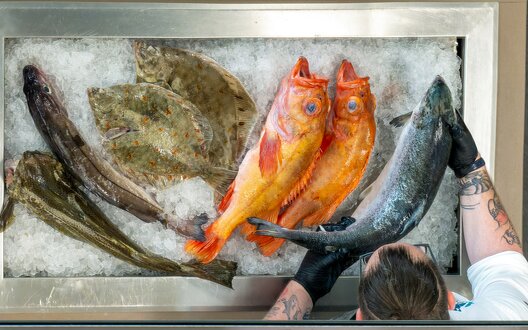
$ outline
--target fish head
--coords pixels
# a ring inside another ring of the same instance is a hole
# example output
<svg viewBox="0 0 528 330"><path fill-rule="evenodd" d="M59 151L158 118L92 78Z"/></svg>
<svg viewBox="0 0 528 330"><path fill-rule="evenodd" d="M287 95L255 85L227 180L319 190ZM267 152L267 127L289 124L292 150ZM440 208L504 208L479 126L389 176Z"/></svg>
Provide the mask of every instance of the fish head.
<svg viewBox="0 0 528 330"><path fill-rule="evenodd" d="M51 111L60 112L65 111L56 92L57 90L54 86L53 82L37 67L33 65L28 65L23 68L24 85L23 90L28 100L30 111L34 112Z"/></svg>
<svg viewBox="0 0 528 330"><path fill-rule="evenodd" d="M292 136L301 136L306 132L323 127L330 108L330 102L327 91L328 83L328 79L320 77L310 72L308 62L306 58L300 57L288 76L284 78L279 92L272 108L274 112L275 125L279 132Z"/></svg>
<svg viewBox="0 0 528 330"><path fill-rule="evenodd" d="M365 117L372 117L376 107L376 97L371 93L369 81L369 77L359 77L355 71L351 63L347 60L343 60L337 75L336 92L335 98L333 104L331 113L335 120L341 120L348 121L353 123Z"/></svg>
<svg viewBox="0 0 528 330"><path fill-rule="evenodd" d="M414 124L418 127L426 124L433 120L437 121L440 117L450 123L454 118L454 113L452 105L452 98L450 90L442 77L437 76L428 89L419 105L417 110L414 111L412 119Z"/></svg>

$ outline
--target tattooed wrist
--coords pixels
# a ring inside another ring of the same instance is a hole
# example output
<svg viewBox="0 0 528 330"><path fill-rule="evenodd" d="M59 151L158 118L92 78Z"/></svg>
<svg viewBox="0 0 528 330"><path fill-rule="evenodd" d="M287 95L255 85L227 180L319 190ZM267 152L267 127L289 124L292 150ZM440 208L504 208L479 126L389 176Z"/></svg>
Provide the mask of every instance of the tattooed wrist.
<svg viewBox="0 0 528 330"><path fill-rule="evenodd" d="M464 177L458 179L459 187L459 192L461 196L467 196L481 194L493 188L492 183L490 177L485 169L482 169L475 171L468 174Z"/></svg>

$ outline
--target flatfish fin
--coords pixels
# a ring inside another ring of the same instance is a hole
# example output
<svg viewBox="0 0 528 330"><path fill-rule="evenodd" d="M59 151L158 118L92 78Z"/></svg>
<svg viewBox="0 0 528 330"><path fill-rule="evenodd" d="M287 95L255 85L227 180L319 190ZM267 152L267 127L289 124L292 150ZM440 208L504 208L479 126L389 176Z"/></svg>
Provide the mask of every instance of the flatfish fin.
<svg viewBox="0 0 528 330"><path fill-rule="evenodd" d="M188 50L175 48L149 45L144 42L134 42L134 49L136 61L136 82L147 82L170 86L170 89L194 104L204 116L208 119L212 126L213 136L208 154L211 164L217 167L236 169L238 160L245 151L249 134L258 116L257 109L255 103L240 81L231 73L211 58L199 53Z"/></svg>
<svg viewBox="0 0 528 330"><path fill-rule="evenodd" d="M88 88L88 96L96 121L96 125L101 134L110 138L103 141L103 146L121 170L134 182L151 184L157 187L165 187L179 180L197 176L213 181L210 177L210 173L224 173L215 170L209 161L208 152L214 134L208 119L190 102L179 95L156 85L148 83L118 85L107 88ZM216 180L222 183L214 186L226 186L224 176Z"/></svg>

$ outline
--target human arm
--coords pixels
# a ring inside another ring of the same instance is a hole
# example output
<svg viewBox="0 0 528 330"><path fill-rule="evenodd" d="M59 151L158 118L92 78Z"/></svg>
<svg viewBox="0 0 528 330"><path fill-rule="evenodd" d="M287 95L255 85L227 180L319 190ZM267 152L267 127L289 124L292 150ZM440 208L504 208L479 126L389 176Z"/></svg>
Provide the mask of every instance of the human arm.
<svg viewBox="0 0 528 330"><path fill-rule="evenodd" d="M522 252L518 236L510 220L499 199L483 162L479 161L480 157L474 140L459 114L457 112L457 123L451 129L453 140L451 155L449 161L449 166L455 171L459 184L460 203L466 248L471 264L498 253L508 251Z"/></svg>
<svg viewBox="0 0 528 330"><path fill-rule="evenodd" d="M308 319L308 318L313 307L312 299L304 287L296 281L291 280L284 289L275 303L263 319L268 320L299 320Z"/></svg>
<svg viewBox="0 0 528 330"><path fill-rule="evenodd" d="M471 265L487 257L506 251L514 251L522 254L521 243L513 225L500 201L499 197L494 188L485 166L474 171L459 179L460 189L460 203L466 248Z"/></svg>
<svg viewBox="0 0 528 330"><path fill-rule="evenodd" d="M294 320L307 319L316 301L321 297L327 294L332 288L340 274L354 262L358 258L351 257L346 250L340 249L331 253L322 254L309 250L306 254L294 278L290 281L264 319L269 320ZM335 224L322 225L323 229L327 231L336 231L343 230L355 220L349 217L343 217L339 223Z"/></svg>

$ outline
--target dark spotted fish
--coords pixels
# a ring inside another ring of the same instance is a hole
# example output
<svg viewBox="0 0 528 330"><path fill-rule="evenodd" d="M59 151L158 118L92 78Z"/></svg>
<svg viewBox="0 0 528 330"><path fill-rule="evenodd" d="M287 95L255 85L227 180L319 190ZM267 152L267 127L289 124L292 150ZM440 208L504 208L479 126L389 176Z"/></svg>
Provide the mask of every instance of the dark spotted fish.
<svg viewBox="0 0 528 330"><path fill-rule="evenodd" d="M156 83L175 92L194 104L209 121L213 132L213 137L210 148L208 150L209 159L214 166L236 169L236 162L245 152L248 135L257 116L256 105L238 79L212 59L204 55L187 50L165 47L155 47L142 42L134 42L136 60L137 82Z"/></svg>
<svg viewBox="0 0 528 330"><path fill-rule="evenodd" d="M110 164L92 150L80 134L72 121L68 118L68 114L58 97L55 89L43 72L34 66L28 65L23 69L24 83L24 90L31 115L40 133L55 155L76 180L90 191L112 204L127 211L146 222L161 221L182 235L199 239L203 239L203 233L198 224L192 224L191 222L181 223L167 217L158 203L139 186L114 169Z"/></svg>
<svg viewBox="0 0 528 330"><path fill-rule="evenodd" d="M261 235L283 238L313 250L326 251L342 248L348 249L353 256L374 250L382 245L399 240L418 224L429 208L435 197L446 169L452 141L448 126L457 125L452 105L451 93L441 77L437 77L410 118L400 137L392 158L385 168L379 190L372 198L367 197L362 204L367 201L366 207L360 208L354 213L355 222L342 231L328 232L313 232L297 230L289 230L257 218L250 218L248 222L257 226L257 233Z"/></svg>
<svg viewBox="0 0 528 330"><path fill-rule="evenodd" d="M217 191L225 191L237 173L231 170L212 166L208 152L213 139L213 132L210 123L192 103L171 91L149 83L119 85L108 88L88 88L89 101L95 116L97 127L106 138L103 145L121 169L134 181L162 186L175 180L200 176Z"/></svg>
<svg viewBox="0 0 528 330"><path fill-rule="evenodd" d="M104 214L76 185L72 184L72 179L61 163L50 155L38 152L25 152L22 159L17 166L14 179L8 190L11 199L22 204L30 210L42 221L65 235L98 248L120 259L139 267L164 273L168 275L187 276L194 276L214 282L231 288L236 269L236 263L228 261L215 260L215 262L205 265L196 262L184 263L179 264L171 260L149 252L145 250L126 237Z"/></svg>

